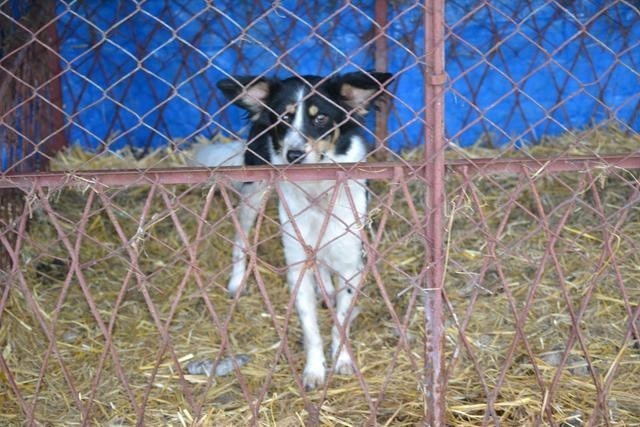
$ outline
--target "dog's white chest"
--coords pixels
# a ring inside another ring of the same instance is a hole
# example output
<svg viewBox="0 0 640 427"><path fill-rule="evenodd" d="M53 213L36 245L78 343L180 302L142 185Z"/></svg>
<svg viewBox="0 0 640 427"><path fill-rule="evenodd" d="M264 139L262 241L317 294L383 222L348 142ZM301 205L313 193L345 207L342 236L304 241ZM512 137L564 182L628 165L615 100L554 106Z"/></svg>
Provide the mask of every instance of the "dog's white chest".
<svg viewBox="0 0 640 427"><path fill-rule="evenodd" d="M351 259L354 252L359 256L361 244L360 233L366 212L366 189L363 182L357 181L350 181L338 184L334 181L318 181L302 183L282 183L282 197L280 201L280 215L284 233L292 234L293 239L300 240L323 261L331 265L341 264ZM285 238L285 246L288 239Z"/></svg>

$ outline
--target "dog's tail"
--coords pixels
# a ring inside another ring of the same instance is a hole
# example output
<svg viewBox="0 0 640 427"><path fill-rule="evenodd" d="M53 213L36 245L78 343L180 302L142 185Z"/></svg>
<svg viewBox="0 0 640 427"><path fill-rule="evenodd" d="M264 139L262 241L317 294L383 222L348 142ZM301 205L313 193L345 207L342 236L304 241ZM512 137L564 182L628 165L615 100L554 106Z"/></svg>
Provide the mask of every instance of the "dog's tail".
<svg viewBox="0 0 640 427"><path fill-rule="evenodd" d="M197 144L192 153L192 160L189 162L194 166L205 166L209 167L228 166L240 166L244 165L244 156L245 146L243 142L238 140L222 143L221 142L210 144Z"/></svg>

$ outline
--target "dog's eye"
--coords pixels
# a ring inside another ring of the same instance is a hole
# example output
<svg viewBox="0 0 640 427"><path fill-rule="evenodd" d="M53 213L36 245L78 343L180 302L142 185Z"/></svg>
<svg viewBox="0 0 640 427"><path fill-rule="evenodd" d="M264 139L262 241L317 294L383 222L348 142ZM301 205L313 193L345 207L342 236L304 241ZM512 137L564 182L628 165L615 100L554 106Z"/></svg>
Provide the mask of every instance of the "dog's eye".
<svg viewBox="0 0 640 427"><path fill-rule="evenodd" d="M318 114L314 119L314 125L319 127L326 126L329 122L329 117L326 115L322 114Z"/></svg>
<svg viewBox="0 0 640 427"><path fill-rule="evenodd" d="M292 120L292 114L288 113L284 113L286 114L282 115L282 120L288 123L290 123Z"/></svg>

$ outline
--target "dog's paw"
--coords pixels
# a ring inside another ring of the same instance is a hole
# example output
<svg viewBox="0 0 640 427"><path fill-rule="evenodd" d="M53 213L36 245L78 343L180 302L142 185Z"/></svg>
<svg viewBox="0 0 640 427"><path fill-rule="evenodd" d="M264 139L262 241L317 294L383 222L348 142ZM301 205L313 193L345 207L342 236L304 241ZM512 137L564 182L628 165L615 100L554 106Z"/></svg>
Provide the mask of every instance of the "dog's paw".
<svg viewBox="0 0 640 427"><path fill-rule="evenodd" d="M309 391L315 389L320 386L324 385L325 375L325 370L324 366L312 368L310 366L306 366L303 375L303 383L305 390Z"/></svg>
<svg viewBox="0 0 640 427"><path fill-rule="evenodd" d="M345 353L343 353L336 363L334 370L336 374L343 375L353 375L355 371L354 369L354 365L351 359L347 354L345 358Z"/></svg>
<svg viewBox="0 0 640 427"><path fill-rule="evenodd" d="M234 298L239 295L242 291L242 289L243 275L233 275L230 279L227 288L230 298Z"/></svg>

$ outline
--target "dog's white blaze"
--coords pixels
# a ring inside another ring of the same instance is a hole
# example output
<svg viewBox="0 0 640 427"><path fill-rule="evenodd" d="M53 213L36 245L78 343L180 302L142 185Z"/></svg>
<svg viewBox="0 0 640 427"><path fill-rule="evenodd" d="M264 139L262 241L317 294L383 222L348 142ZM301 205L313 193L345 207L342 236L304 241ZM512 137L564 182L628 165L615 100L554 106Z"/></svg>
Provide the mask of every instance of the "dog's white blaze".
<svg viewBox="0 0 640 427"><path fill-rule="evenodd" d="M305 93L303 88L300 88L296 95L296 107L294 119L284 138L284 147L285 152L290 149L305 150L305 138L303 132L305 108L305 104L304 97Z"/></svg>
<svg viewBox="0 0 640 427"><path fill-rule="evenodd" d="M293 124L293 128L301 133L303 126L304 120L305 106L304 95L304 91L301 87L297 94L297 100L296 111L294 120Z"/></svg>

